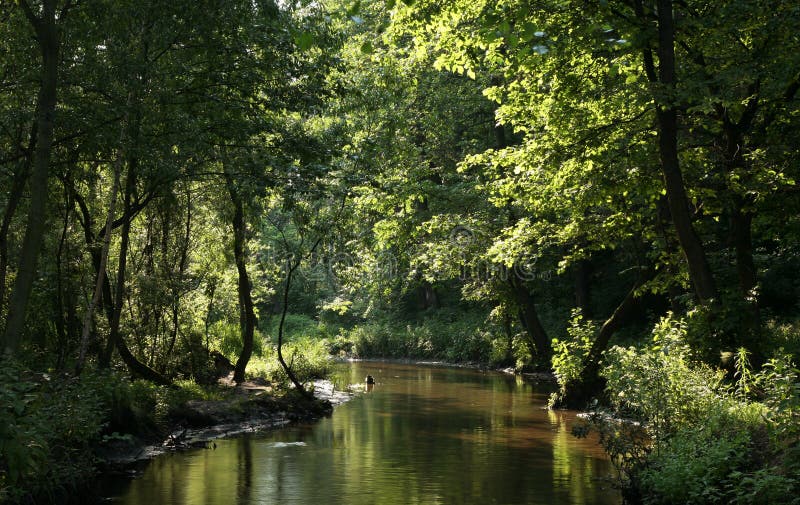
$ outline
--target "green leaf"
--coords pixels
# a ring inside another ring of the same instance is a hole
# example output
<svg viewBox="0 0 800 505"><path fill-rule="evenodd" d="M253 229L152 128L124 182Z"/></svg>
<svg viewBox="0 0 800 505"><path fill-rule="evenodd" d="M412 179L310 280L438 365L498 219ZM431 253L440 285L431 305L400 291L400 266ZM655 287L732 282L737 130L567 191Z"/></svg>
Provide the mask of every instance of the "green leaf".
<svg viewBox="0 0 800 505"><path fill-rule="evenodd" d="M366 41L362 44L360 49L362 53L367 54L371 54L374 52L374 48L371 42L370 41Z"/></svg>
<svg viewBox="0 0 800 505"><path fill-rule="evenodd" d="M306 51L314 45L315 39L314 35L311 32L305 31L295 37L295 42L298 47L301 51Z"/></svg>

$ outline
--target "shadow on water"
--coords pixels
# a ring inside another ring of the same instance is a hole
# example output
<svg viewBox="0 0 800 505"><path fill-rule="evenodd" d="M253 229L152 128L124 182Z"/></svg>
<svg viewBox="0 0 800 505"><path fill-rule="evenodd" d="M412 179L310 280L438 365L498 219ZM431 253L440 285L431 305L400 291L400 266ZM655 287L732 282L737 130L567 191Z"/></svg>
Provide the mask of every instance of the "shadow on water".
<svg viewBox="0 0 800 505"><path fill-rule="evenodd" d="M112 494L115 504L244 504L277 503L307 504L440 503L487 504L618 504L622 500L603 480L613 469L594 441L576 439L569 434L575 413L546 411L544 407L549 390L503 374L437 367L364 362L345 365L339 370L339 383L360 383L368 373L376 379L372 390L337 408L332 417L311 425L302 425L264 435L217 441L217 450L200 450L164 456L153 461L139 479L121 482Z"/></svg>

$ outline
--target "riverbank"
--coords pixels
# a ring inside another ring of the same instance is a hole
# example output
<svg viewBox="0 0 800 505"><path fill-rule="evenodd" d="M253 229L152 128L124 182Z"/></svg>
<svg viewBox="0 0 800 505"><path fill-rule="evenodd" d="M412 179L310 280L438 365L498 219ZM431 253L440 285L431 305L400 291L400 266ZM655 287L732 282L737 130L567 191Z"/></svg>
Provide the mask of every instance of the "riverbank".
<svg viewBox="0 0 800 505"><path fill-rule="evenodd" d="M277 429L297 423L312 422L331 414L334 406L345 402L354 396L352 392L337 390L329 380L319 380L314 382L312 399L293 390L274 391L264 379L255 379L239 385L232 385L229 394L222 398L210 400L189 400L173 409L170 426L156 435L143 438L127 438L106 444L98 450L101 473L129 473L131 469L161 454L195 448L213 447L214 440Z"/></svg>
<svg viewBox="0 0 800 505"><path fill-rule="evenodd" d="M324 381L314 383L314 398L309 398L276 382L272 383L265 379L254 379L238 386L225 379L212 385L200 385L188 380L178 380L166 387L141 380L134 380L115 372L90 370L81 375L38 373L13 360L4 360L0 369L0 393L4 407L0 412L0 503L60 503L90 495L99 474L135 472L137 465L160 454L195 447L213 446L214 439L280 428L294 423L311 422L330 414L334 405L347 400L351 395Z"/></svg>
<svg viewBox="0 0 800 505"><path fill-rule="evenodd" d="M532 371L526 367L496 367L484 362L451 362L439 360L421 360L401 358L376 358L366 357L362 358L346 357L334 357L335 362L346 363L373 362L394 364L409 365L437 366L455 368L473 369L477 370L498 372L510 375L519 375L527 379L537 382L545 382L556 383L557 381L555 376L552 372Z"/></svg>

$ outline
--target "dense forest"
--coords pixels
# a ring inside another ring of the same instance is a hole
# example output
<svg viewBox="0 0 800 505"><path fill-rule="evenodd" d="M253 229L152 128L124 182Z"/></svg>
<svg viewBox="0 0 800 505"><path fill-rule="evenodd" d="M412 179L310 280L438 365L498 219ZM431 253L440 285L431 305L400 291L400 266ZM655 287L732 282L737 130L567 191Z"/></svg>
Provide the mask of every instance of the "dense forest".
<svg viewBox="0 0 800 505"><path fill-rule="evenodd" d="M330 366L330 357L431 359L553 373L559 383L552 406L597 409L586 429L594 429L620 469L628 500L652 503L794 503L800 486L800 199L800 5L793 1L609 0L295 1L251 0L19 0L0 3L0 412L0 500L29 502L78 485L94 470L93 447L132 431L131 419L165 415L170 403L213 387L229 360L234 383L258 376L303 391ZM646 438L633 428L608 423L615 416L643 421Z"/></svg>

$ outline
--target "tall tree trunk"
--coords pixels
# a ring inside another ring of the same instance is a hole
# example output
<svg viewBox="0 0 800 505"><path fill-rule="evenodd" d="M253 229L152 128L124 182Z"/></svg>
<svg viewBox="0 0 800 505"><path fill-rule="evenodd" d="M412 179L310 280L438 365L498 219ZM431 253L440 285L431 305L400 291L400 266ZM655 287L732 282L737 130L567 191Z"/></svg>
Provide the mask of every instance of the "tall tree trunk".
<svg viewBox="0 0 800 505"><path fill-rule="evenodd" d="M734 205L730 219L731 221L731 232L732 244L735 252L738 282L742 296L749 300L753 295L753 291L757 284L757 272L753 258L752 236L751 231L753 215L750 211L743 210L741 201L737 200ZM752 303L756 303L754 299Z"/></svg>
<svg viewBox="0 0 800 505"><path fill-rule="evenodd" d="M2 348L14 353L18 351L21 341L21 336L25 323L28 304L34 281L37 274L37 262L43 239L46 216L46 206L48 198L48 182L57 99L58 67L60 44L59 28L56 21L55 0L43 0L41 18L35 15L26 0L20 0L20 4L35 30L42 58L41 70L42 74L38 98L37 139L33 168L30 182L31 196L25 235L23 241L17 274L9 302L6 328L3 335Z"/></svg>
<svg viewBox="0 0 800 505"><path fill-rule="evenodd" d="M95 273L98 274L101 262L101 249L97 246L93 230L94 222L87 205L83 198L74 187L70 187L73 195L82 216L81 223L84 229L84 236L90 255ZM124 339L120 338L114 343L124 362L132 374L159 384L171 384L170 380L138 360L130 351ZM105 315L111 326L117 313L108 274L103 274L103 291L102 298ZM99 353L99 366L107 368L110 364L114 347L110 345L111 338L110 334L108 347ZM121 222L123 229L127 225L129 234L130 223L135 213L128 200L123 216L116 222ZM121 303L125 298L120 298Z"/></svg>
<svg viewBox="0 0 800 505"><path fill-rule="evenodd" d="M131 220L126 220L122 226L121 230L119 256L117 270L116 296L114 300L112 316L110 323L109 336L105 349L100 360L101 369L109 366L114 351L121 339L120 328L121 318L125 297L127 266L127 259L131 225ZM129 215L131 208L131 203L136 186L137 170L137 161L133 159L128 161L128 172L126 180L123 202L123 215ZM100 259L102 268L102 255ZM104 275L100 272L99 276Z"/></svg>
<svg viewBox="0 0 800 505"><path fill-rule="evenodd" d="M251 356L253 349L254 332L256 320L251 292L251 287L246 267L245 245L246 239L244 213L244 202L236 187L231 175L226 172L225 177L229 193L234 206L233 226L234 234L234 257L238 274L238 290L240 310L240 323L242 331L242 349L235 365L233 380L238 383L243 382L245 378L245 370Z"/></svg>
<svg viewBox="0 0 800 505"><path fill-rule="evenodd" d="M122 310L125 302L127 261L128 249L133 212L131 206L132 197L136 187L137 169L137 161L135 158L128 161L128 171L123 202L124 216L129 216L123 223L121 228L119 258L117 273L116 300L112 303L109 336L106 347L100 358L100 368L109 368L114 349L118 349L121 358L132 374L159 384L169 385L171 381L157 371L143 363L133 355L123 337L120 328ZM104 282L104 291L111 301L111 294L110 283Z"/></svg>
<svg viewBox="0 0 800 505"><path fill-rule="evenodd" d="M673 103L657 103L656 111L658 126L658 136L662 173L666 189L668 204L679 242L686 258L690 276L696 293L700 302L706 304L718 298L717 287L705 253L703 245L693 226L689 209L689 203L678 158L678 126L677 109ZM675 34L672 0L658 0L658 33L659 79L666 93L671 94L676 91L674 40ZM674 96L669 96L668 102L674 101Z"/></svg>
<svg viewBox="0 0 800 505"><path fill-rule="evenodd" d="M312 394L308 392L300 382L292 369L285 361L282 350L284 325L286 316L288 311L288 298L294 271L299 267L301 261L299 258L293 263L287 259L287 264L286 279L283 294L283 305L278 330L278 337L277 350L278 360L284 370L292 383L298 391L307 397L312 398Z"/></svg>
<svg viewBox="0 0 800 505"><path fill-rule="evenodd" d="M653 54L649 46L643 49L644 69L649 81L658 89L654 99L656 107L659 152L668 205L681 249L686 259L690 277L697 297L701 303L706 304L718 299L717 287L701 241L693 226L686 192L678 156L678 118L674 95L676 87L675 58L675 31L672 0L657 0L658 20L658 45L659 67L657 75ZM642 26L649 26L652 21L645 11L642 0L634 0L633 5L635 13Z"/></svg>
<svg viewBox="0 0 800 505"><path fill-rule="evenodd" d="M183 279L187 267L188 259L188 253L191 235L192 211L191 192L187 187L186 214L186 222L184 236L184 240L181 248L177 275L177 279L171 279L172 297L172 330L170 342L165 355L165 362L168 360L174 348L179 331L179 324L180 300L182 292Z"/></svg>
<svg viewBox="0 0 800 505"><path fill-rule="evenodd" d="M740 196L733 188L729 211L730 237L729 248L733 249L735 260L740 296L743 303L743 309L736 337L737 345L747 347L753 354L753 362L759 364L763 361L759 346L760 313L755 290L757 283L757 272L753 256L752 235L752 212L746 205L750 202L747 196ZM745 172L746 166L744 155L745 149L744 131L750 128L758 107L758 99L753 99L747 104L738 124L731 119L726 110L721 113L723 125L722 131L725 144L725 169L729 174ZM758 85L751 90L757 94Z"/></svg>
<svg viewBox="0 0 800 505"><path fill-rule="evenodd" d="M65 210L62 228L55 259L56 271L56 288L54 294L54 303L55 321L58 347L57 352L58 357L56 367L58 370L62 370L67 357L70 338L69 331L71 322L68 315L65 312L65 306L64 301L66 298L64 284L64 279L63 264L69 229L70 217L74 205L72 201L72 197L68 189L65 188L64 203Z"/></svg>

